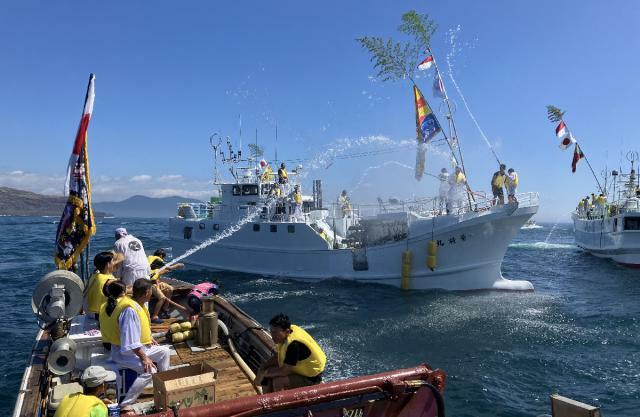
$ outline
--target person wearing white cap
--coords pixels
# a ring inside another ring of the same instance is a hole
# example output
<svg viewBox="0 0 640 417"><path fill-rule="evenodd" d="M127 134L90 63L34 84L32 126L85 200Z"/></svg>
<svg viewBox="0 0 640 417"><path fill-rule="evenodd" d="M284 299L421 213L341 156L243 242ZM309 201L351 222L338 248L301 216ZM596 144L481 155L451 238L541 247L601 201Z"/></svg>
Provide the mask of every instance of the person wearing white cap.
<svg viewBox="0 0 640 417"><path fill-rule="evenodd" d="M108 400L102 400L98 398L106 392L106 383L110 381L115 381L116 377L114 372L105 370L102 366L90 366L84 370L81 376L81 383L84 388L84 394L78 393L68 395L63 398L53 417L107 417L108 411L105 403L112 403Z"/></svg>
<svg viewBox="0 0 640 417"><path fill-rule="evenodd" d="M141 241L134 236L129 234L125 228L121 227L115 230L115 235L116 241L114 245L114 251L124 254L124 260L120 264L114 275L118 276L125 284L129 289L137 279L142 278L148 279L151 271L144 248Z"/></svg>

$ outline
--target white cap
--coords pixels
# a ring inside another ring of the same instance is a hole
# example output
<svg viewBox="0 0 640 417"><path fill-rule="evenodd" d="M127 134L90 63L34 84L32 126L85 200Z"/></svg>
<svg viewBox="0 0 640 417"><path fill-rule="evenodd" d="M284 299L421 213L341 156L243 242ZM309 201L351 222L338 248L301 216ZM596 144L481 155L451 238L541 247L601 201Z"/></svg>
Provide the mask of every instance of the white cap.
<svg viewBox="0 0 640 417"><path fill-rule="evenodd" d="M101 366L90 366L85 369L81 376L81 381L84 386L89 387L95 387L101 384L106 381L113 381L117 378L115 372L108 371Z"/></svg>
<svg viewBox="0 0 640 417"><path fill-rule="evenodd" d="M121 227L116 229L115 230L115 237L118 239L124 236L128 235L128 234L127 230L123 227Z"/></svg>

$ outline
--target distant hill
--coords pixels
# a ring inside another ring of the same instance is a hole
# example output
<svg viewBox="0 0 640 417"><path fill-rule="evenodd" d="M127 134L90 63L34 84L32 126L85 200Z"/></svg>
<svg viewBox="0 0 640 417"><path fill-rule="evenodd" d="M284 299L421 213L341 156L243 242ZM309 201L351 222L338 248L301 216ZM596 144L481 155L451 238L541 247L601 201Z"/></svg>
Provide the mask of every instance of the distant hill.
<svg viewBox="0 0 640 417"><path fill-rule="evenodd" d="M155 218L168 218L176 215L178 204L184 202L202 202L200 200L176 196L160 198L154 198L137 195L119 202L105 202L93 203L94 210L98 210L109 213L116 217L132 217Z"/></svg>
<svg viewBox="0 0 640 417"><path fill-rule="evenodd" d="M60 216L68 198L61 196L44 195L22 190L5 187L0 187L0 215L21 216ZM99 217L104 217L106 213L99 211L94 206L94 216Z"/></svg>

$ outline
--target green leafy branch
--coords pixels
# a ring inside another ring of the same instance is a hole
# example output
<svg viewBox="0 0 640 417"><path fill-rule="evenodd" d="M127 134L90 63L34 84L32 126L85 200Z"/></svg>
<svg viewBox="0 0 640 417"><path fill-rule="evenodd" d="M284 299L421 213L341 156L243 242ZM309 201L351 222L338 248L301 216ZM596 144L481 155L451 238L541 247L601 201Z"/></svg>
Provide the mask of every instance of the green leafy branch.
<svg viewBox="0 0 640 417"><path fill-rule="evenodd" d="M546 105L547 111L547 116L550 121L554 123L556 123L562 120L564 115L566 112L555 106L551 105Z"/></svg>
<svg viewBox="0 0 640 417"><path fill-rule="evenodd" d="M380 37L363 37L357 39L361 46L370 53L374 68L378 70L377 77L384 81L394 81L408 78L413 81L416 68L419 61L424 52L430 49L431 37L438 26L425 14L419 14L412 10L402 15L402 23L397 30L413 39L409 41L399 42L391 38L386 40Z"/></svg>

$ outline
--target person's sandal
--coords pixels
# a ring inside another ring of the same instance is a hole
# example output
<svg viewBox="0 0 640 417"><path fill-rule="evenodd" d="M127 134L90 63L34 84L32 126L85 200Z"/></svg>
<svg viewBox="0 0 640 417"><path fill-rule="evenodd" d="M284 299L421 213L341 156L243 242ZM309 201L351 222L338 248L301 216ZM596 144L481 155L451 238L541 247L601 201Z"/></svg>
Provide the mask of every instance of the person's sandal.
<svg viewBox="0 0 640 417"><path fill-rule="evenodd" d="M155 319L151 319L151 323L154 324L163 324L164 322L165 321L159 318L153 318Z"/></svg>

